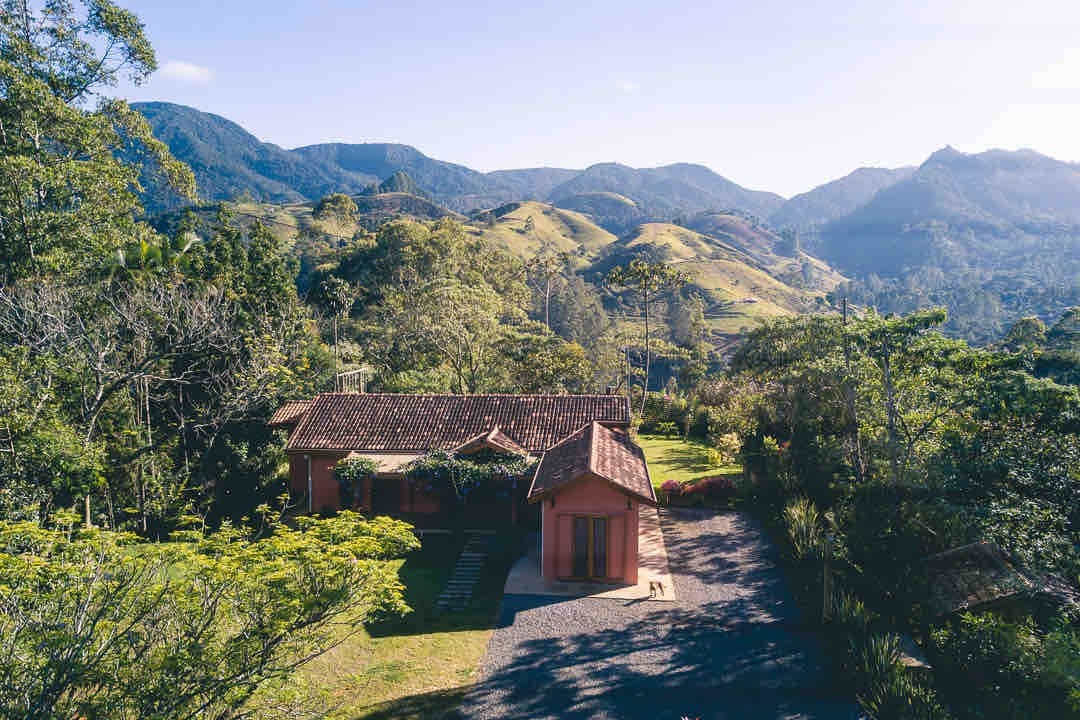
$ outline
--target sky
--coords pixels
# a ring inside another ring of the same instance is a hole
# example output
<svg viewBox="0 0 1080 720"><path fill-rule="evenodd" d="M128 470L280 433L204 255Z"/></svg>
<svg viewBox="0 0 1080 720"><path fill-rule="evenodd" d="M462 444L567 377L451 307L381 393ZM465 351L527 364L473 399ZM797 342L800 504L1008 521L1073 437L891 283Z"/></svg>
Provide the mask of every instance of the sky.
<svg viewBox="0 0 1080 720"><path fill-rule="evenodd" d="M743 186L791 196L865 166L892 167L917 164L946 144L963 151L1030 148L1062 160L1080 162L1080 3L1075 0L887 1L618 2L611 0L536 3L354 2L307 0L120 1L141 18L159 59L159 71L141 86L121 85L114 92L131 100L163 100L185 104L232 119L261 139L288 148L324 142L402 142L432 157L483 170L544 166L578 168L610 160L641 168L679 162L699 162Z"/></svg>

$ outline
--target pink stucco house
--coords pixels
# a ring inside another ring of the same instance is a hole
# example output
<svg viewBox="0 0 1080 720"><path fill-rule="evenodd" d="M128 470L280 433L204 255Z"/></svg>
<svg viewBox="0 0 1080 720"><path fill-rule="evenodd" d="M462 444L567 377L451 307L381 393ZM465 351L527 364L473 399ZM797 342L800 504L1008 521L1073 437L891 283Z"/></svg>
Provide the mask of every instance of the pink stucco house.
<svg viewBox="0 0 1080 720"><path fill-rule="evenodd" d="M409 481L409 464L435 449L463 456L475 453L502 454L528 459L530 468L526 477L510 478L484 503L470 503L472 521L513 522L533 517L539 507L542 574L547 581L572 579L631 584L638 583L639 507L657 504L643 453L629 435L630 413L626 398L613 395L431 395L323 393L310 400L287 403L271 417L270 425L287 430L291 490L300 505L311 512L326 512L349 506L368 513L401 516L419 525L436 526L462 510L439 489ZM362 457L376 462L379 471L355 488L351 497L343 497L333 470L338 462L347 457Z"/></svg>

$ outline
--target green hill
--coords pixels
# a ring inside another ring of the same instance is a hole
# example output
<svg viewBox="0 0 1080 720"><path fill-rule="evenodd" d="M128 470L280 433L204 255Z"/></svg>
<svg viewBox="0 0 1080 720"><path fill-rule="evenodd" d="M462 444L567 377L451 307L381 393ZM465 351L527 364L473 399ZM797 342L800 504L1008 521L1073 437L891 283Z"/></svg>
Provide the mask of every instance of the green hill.
<svg viewBox="0 0 1080 720"><path fill-rule="evenodd" d="M566 196L554 202L557 207L582 213L588 216L597 224L615 233L627 232L646 220L644 211L636 202L622 195L611 192L589 192L581 194Z"/></svg>
<svg viewBox="0 0 1080 720"><path fill-rule="evenodd" d="M790 285L774 274L788 269L784 263L814 262L804 256L799 259L778 259L775 265L763 264L746 252L722 240L676 225L664 223L648 223L611 245L591 270L599 277L612 267L641 256L674 264L689 275L691 284L700 291L706 301L706 315L713 330L726 334L735 334L769 317L788 316L817 309L827 289L831 289L841 278L830 270L830 279L820 284L825 287L803 288Z"/></svg>
<svg viewBox="0 0 1080 720"><path fill-rule="evenodd" d="M568 252L586 260L594 258L606 247L617 240L615 235L600 227L582 214L534 201L526 201L507 204L475 218L468 226L470 232L506 247L519 257L526 258L535 254L545 247L552 248L559 252Z"/></svg>

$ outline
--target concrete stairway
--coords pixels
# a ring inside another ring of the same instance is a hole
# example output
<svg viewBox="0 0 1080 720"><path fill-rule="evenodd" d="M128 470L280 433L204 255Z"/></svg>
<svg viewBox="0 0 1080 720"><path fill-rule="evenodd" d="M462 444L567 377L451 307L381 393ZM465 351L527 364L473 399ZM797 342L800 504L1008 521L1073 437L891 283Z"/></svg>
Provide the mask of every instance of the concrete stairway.
<svg viewBox="0 0 1080 720"><path fill-rule="evenodd" d="M462 611L468 606L475 588L479 580L482 569L487 558L488 542L487 536L479 534L470 534L445 588L436 601L436 607L443 611Z"/></svg>

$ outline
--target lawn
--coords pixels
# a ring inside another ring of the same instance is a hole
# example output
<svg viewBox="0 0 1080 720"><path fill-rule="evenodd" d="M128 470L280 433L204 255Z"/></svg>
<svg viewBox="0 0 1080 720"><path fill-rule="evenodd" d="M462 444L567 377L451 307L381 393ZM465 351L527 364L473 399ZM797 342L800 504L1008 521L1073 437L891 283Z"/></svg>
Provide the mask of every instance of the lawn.
<svg viewBox="0 0 1080 720"><path fill-rule="evenodd" d="M654 487L658 487L665 481L669 479L685 482L707 476L741 476L741 467L736 464L716 466L710 464L708 454L709 446L699 441L693 440L685 441L680 438L643 434L638 436L637 441L644 451Z"/></svg>
<svg viewBox="0 0 1080 720"><path fill-rule="evenodd" d="M300 670L286 687L275 691L283 704L302 708L313 716L344 720L395 718L451 718L464 694L473 683L492 631L507 571L518 551L518 536L509 534L493 538L486 568L468 609L457 613L438 613L434 602L444 586L464 541L443 536L430 537L421 551L412 554L400 564L399 575L406 587L407 601L414 611L405 617L372 624Z"/></svg>

